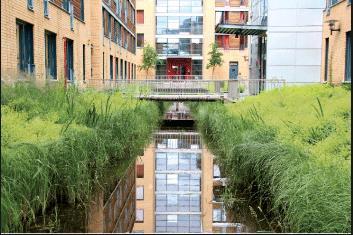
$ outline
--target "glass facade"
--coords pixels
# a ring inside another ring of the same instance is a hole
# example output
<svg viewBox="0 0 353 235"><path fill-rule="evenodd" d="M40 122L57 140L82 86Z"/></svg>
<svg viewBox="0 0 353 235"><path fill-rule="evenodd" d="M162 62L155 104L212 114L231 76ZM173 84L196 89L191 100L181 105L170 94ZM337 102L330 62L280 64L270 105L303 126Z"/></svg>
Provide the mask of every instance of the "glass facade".
<svg viewBox="0 0 353 235"><path fill-rule="evenodd" d="M202 13L202 0L157 0L156 3L156 12L159 13Z"/></svg>
<svg viewBox="0 0 353 235"><path fill-rule="evenodd" d="M174 34L196 34L201 35L203 32L203 16L157 16L156 19L157 24L156 25L156 29L157 35Z"/></svg>
<svg viewBox="0 0 353 235"><path fill-rule="evenodd" d="M175 56L177 55L181 56L192 55L196 55L201 56L202 54L202 39L196 38L157 38L156 41L156 45L157 53L160 55L171 55Z"/></svg>
<svg viewBox="0 0 353 235"><path fill-rule="evenodd" d="M177 232L182 233L201 232L201 164L200 137L196 135L184 136L162 136L156 138L155 176L155 232Z"/></svg>

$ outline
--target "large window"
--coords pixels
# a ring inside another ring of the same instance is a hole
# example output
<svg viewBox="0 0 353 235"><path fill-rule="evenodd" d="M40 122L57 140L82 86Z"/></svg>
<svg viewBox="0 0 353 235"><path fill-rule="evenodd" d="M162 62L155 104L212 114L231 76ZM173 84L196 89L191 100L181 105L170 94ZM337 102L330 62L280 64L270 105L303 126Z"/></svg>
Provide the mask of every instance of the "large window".
<svg viewBox="0 0 353 235"><path fill-rule="evenodd" d="M200 192L201 190L201 179L200 174L194 173L196 174L186 173L178 173L180 174L174 173L167 174L165 173L157 173L156 176L156 192L171 192L175 191L192 192Z"/></svg>
<svg viewBox="0 0 353 235"><path fill-rule="evenodd" d="M345 81L351 81L351 31L350 31L346 33L346 55L345 72Z"/></svg>
<svg viewBox="0 0 353 235"><path fill-rule="evenodd" d="M65 38L64 49L64 53L65 57L64 58L65 72L65 76L67 80L73 81L74 77L74 61L73 44L73 40L71 40L67 38Z"/></svg>
<svg viewBox="0 0 353 235"><path fill-rule="evenodd" d="M186 214L156 214L155 218L156 224L156 232L159 233L197 233L201 232L201 215L197 214L190 214L192 215Z"/></svg>
<svg viewBox="0 0 353 235"><path fill-rule="evenodd" d="M156 29L157 35L172 34L202 34L203 32L203 16L157 16L156 19L157 24L156 25Z"/></svg>
<svg viewBox="0 0 353 235"><path fill-rule="evenodd" d="M156 3L156 12L159 13L202 13L202 0L157 0Z"/></svg>
<svg viewBox="0 0 353 235"><path fill-rule="evenodd" d="M202 39L200 38L157 38L156 43L156 45L157 53L161 55L202 55Z"/></svg>
<svg viewBox="0 0 353 235"><path fill-rule="evenodd" d="M168 152L160 152L156 153L156 170L161 171L169 170L173 170L194 171L201 170L201 157L199 153L188 153Z"/></svg>
<svg viewBox="0 0 353 235"><path fill-rule="evenodd" d="M17 45L17 50L18 66L20 70L24 72L33 73L35 68L34 62L33 45L33 25L30 24L19 20L17 20L16 23Z"/></svg>
<svg viewBox="0 0 353 235"><path fill-rule="evenodd" d="M56 47L56 34L48 31L45 31L45 58L46 74L46 78L51 79L57 79L57 74Z"/></svg>

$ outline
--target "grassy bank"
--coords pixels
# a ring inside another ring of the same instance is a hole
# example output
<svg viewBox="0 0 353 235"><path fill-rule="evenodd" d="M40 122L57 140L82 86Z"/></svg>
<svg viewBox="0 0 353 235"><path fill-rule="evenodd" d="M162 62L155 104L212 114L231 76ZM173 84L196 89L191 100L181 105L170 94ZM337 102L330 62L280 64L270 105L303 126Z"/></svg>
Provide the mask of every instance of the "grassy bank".
<svg viewBox="0 0 353 235"><path fill-rule="evenodd" d="M21 83L14 86L1 86L1 228L2 232L11 232L24 231L26 227L36 221L36 216L45 214L47 208L63 200L70 204L85 204L89 199L95 187L108 188L110 183L115 181L118 174L119 166L140 154L149 142L152 131L158 126L160 112L156 104L122 97L119 93L107 93L91 91L79 92L73 87L65 91L62 84L44 87L40 89L29 83Z"/></svg>
<svg viewBox="0 0 353 235"><path fill-rule="evenodd" d="M259 205L259 210L265 211L277 223L270 223L274 229L286 232L350 232L351 228L351 146L351 105L350 100L351 92L341 87L333 87L322 85L300 87L287 87L283 89L263 93L255 97L250 97L243 101L235 104L219 105L210 104L194 106L195 114L198 122L198 126L211 150L217 155L217 160L220 165L221 169L229 180L229 190L234 198L246 191Z"/></svg>

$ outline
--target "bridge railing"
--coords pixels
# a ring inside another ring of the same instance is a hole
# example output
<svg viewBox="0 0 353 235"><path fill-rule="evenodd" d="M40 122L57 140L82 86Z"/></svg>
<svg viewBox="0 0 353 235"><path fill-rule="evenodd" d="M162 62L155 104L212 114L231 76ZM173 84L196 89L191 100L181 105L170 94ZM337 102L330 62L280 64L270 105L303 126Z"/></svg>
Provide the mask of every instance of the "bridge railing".
<svg viewBox="0 0 353 235"><path fill-rule="evenodd" d="M278 88L285 86L285 80L275 79L270 80L258 79L226 80L218 80L174 79L157 79L153 80L147 79L149 80L88 80L83 84L78 87L99 89L100 90L117 90L123 93L127 94L143 96L154 95L172 95L176 96L189 95L202 95L206 96L208 95L221 96L232 100L241 98L247 96L256 95L263 91Z"/></svg>

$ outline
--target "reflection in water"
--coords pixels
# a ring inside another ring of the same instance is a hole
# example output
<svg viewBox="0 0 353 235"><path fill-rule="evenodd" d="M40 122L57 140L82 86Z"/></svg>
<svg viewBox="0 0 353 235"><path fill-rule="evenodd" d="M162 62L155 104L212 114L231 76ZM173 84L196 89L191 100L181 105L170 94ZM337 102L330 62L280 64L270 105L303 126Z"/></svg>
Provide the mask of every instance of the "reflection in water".
<svg viewBox="0 0 353 235"><path fill-rule="evenodd" d="M155 163L155 180L156 184L155 191L155 232L166 232L170 233L175 232L183 233L196 232L201 232L201 151L199 145L189 140L199 140L200 136L193 134L194 139L187 135L181 135L181 132L169 135L174 139L169 139L167 135L161 133L160 137L165 137L158 139L162 142L157 143ZM176 149L179 147L184 147L181 149ZM182 138L183 136L189 138Z"/></svg>
<svg viewBox="0 0 353 235"><path fill-rule="evenodd" d="M222 178L222 174L219 168L213 161L214 156L208 152L202 142L200 134L194 131L189 131L193 124L185 128L185 124L191 116L188 109L182 104L174 104L167 112L165 119L171 122L175 119L179 120L179 125L173 125L173 131L165 127L155 134L153 143L145 151L144 155L139 158L137 165L138 172L144 169L144 173L136 179L137 198L136 205L136 220L133 231L138 232L155 233L199 233L203 232L214 233L229 233L254 232L255 230L235 221L235 217L225 209L222 200L221 194L226 184L226 179Z"/></svg>

